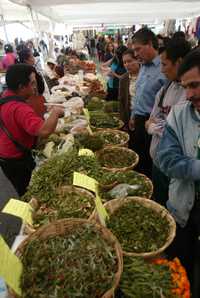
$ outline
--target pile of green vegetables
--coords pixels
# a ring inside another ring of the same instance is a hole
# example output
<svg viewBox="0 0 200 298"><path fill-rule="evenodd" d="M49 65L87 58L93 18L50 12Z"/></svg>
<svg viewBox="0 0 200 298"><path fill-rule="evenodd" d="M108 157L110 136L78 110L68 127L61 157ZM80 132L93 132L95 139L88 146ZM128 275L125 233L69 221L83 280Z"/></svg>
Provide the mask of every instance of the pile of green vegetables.
<svg viewBox="0 0 200 298"><path fill-rule="evenodd" d="M133 151L130 153L125 150L122 149L119 151L116 151L116 148L106 148L105 150L98 155L98 159L101 165L102 166L108 168L122 168L131 166L134 162L136 158L136 154ZM119 148L117 148L117 150L121 149Z"/></svg>
<svg viewBox="0 0 200 298"><path fill-rule="evenodd" d="M126 172L119 172L111 174L111 178L112 178L114 182L115 179L115 185L121 185L121 187L118 191L122 190L122 185L124 185L131 186L127 188L127 196L132 196L147 197L151 197L152 193L152 184L150 180L145 176L135 171L128 171ZM110 200L111 199L124 197L126 196L113 196L113 194L112 190L108 192L102 191L100 196L106 200ZM115 187L116 191L117 191L116 187Z"/></svg>
<svg viewBox="0 0 200 298"><path fill-rule="evenodd" d="M107 113L118 113L119 111L119 102L117 101L107 101L109 102L105 102L104 107L104 112Z"/></svg>
<svg viewBox="0 0 200 298"><path fill-rule="evenodd" d="M98 111L100 112L90 112L90 123L93 127L98 128L118 128L120 125L120 120L116 117L109 114L105 113Z"/></svg>
<svg viewBox="0 0 200 298"><path fill-rule="evenodd" d="M103 138L99 135L95 134L96 135L83 134L83 133L81 134L77 134L75 137L75 146L78 148L86 148L92 150L94 152L99 150L103 148L104 144L104 142Z"/></svg>
<svg viewBox="0 0 200 298"><path fill-rule="evenodd" d="M154 264L145 262L144 259L140 258L128 257L124 257L124 265L123 272L121 280L120 287L126 298L170 298L177 298L172 292L172 288L173 284L171 276L171 272L169 267L164 265Z"/></svg>
<svg viewBox="0 0 200 298"><path fill-rule="evenodd" d="M113 247L105 241L92 224L87 223L73 229L66 235L54 236L50 236L46 239L41 239L33 240L27 244L22 256L23 271L21 279L22 298L42 298L46 297L73 298L79 297L86 298L99 298L108 290L113 286L114 279L114 275L117 270L117 258Z"/></svg>
<svg viewBox="0 0 200 298"><path fill-rule="evenodd" d="M77 152L75 151L70 154L66 153L54 156L43 163L39 169L34 171L27 192L22 199L23 200L29 201L31 197L36 197L39 201L44 203L47 202L56 196L57 188L63 185L73 185L73 173L76 171L89 176L97 180L101 184L110 184L110 180L112 180L112 176L103 170L101 166L95 157L89 156L78 156Z"/></svg>
<svg viewBox="0 0 200 298"><path fill-rule="evenodd" d="M104 102L106 102L100 98L96 97L94 97L87 103L86 108L90 111L94 111L103 110L104 106Z"/></svg>
<svg viewBox="0 0 200 298"><path fill-rule="evenodd" d="M118 239L121 244L124 251L138 253L152 252L157 250L163 246L166 242L169 235L169 225L167 220L165 217L161 217L161 215L153 210L142 205L136 202L127 202L117 209L114 213L110 215L110 219L107 223L107 226L113 233Z"/></svg>
<svg viewBox="0 0 200 298"><path fill-rule="evenodd" d="M53 221L64 218L86 218L86 220L95 208L95 204L93 196L89 193L85 191L81 191L77 188L73 188L67 187L68 188L59 191L54 198L52 198L45 204L43 204L34 216L34 227L39 226L43 224L46 224Z"/></svg>
<svg viewBox="0 0 200 298"><path fill-rule="evenodd" d="M107 131L99 131L95 133L95 135L101 137L104 141L104 146L109 145L120 145L125 143L128 139L128 135L119 131L114 131L111 130Z"/></svg>

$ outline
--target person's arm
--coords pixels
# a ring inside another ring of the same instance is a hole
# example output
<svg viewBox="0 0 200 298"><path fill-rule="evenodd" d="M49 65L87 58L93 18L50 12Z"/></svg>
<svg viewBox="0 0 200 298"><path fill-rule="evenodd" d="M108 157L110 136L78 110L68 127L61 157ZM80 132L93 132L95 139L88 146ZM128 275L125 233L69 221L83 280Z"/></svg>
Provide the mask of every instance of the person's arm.
<svg viewBox="0 0 200 298"><path fill-rule="evenodd" d="M49 135L55 131L57 124L59 118L63 116L64 112L64 109L60 107L53 107L53 108L50 115L46 121L44 121L43 125L41 127L38 131L37 136L44 138L48 137Z"/></svg>
<svg viewBox="0 0 200 298"><path fill-rule="evenodd" d="M101 64L100 68L101 66L101 68L108 67L110 66L113 60L113 58L111 58L111 59Z"/></svg>
<svg viewBox="0 0 200 298"><path fill-rule="evenodd" d="M200 160L184 155L183 151L180 144L179 140L174 130L171 126L167 124L164 131L163 135L159 144L157 153L158 153L159 164L161 171L171 178L183 179L196 180L200 180Z"/></svg>

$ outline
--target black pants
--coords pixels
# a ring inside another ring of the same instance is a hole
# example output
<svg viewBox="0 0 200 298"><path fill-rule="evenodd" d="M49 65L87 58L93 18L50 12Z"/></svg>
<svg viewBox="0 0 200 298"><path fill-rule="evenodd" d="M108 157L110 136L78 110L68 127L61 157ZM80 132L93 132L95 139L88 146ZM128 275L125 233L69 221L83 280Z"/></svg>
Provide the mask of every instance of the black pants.
<svg viewBox="0 0 200 298"><path fill-rule="evenodd" d="M146 175L150 178L151 178L152 174L152 160L149 153L150 146L151 140L151 136L146 132L145 127L145 122L149 119L149 115L145 116L135 115L135 127L134 131L130 131L130 137L129 148L130 148L136 152L139 156L139 162L137 166L134 170L135 170Z"/></svg>
<svg viewBox="0 0 200 298"><path fill-rule="evenodd" d="M163 172L161 172L159 168L157 168L153 163L152 172L152 176L153 190L153 194L152 196L155 201L162 205L166 207L166 203L168 199L168 195L169 185L170 178L166 176Z"/></svg>
<svg viewBox="0 0 200 298"><path fill-rule="evenodd" d="M185 268L187 272L191 285L192 298L200 298L200 199L196 200L193 208L190 214L190 216L186 226L182 228L177 224L176 236L173 242L170 247L166 251L167 255L172 258L178 257Z"/></svg>
<svg viewBox="0 0 200 298"><path fill-rule="evenodd" d="M33 157L29 154L25 154L27 155L19 159L13 159L15 158L9 159L4 159L0 158L0 165L4 173L13 185L19 195L20 196L24 195L25 192L30 181L32 172L35 166L35 163Z"/></svg>

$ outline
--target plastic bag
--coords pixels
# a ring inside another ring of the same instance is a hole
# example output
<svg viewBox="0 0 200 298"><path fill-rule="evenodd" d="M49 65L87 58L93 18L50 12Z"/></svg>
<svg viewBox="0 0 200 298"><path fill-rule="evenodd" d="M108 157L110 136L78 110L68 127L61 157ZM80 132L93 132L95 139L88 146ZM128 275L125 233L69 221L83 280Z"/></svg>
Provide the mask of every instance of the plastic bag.
<svg viewBox="0 0 200 298"><path fill-rule="evenodd" d="M72 152L73 151L74 141L74 136L71 134L69 134L65 136L61 142L58 147L58 151L57 154L68 153Z"/></svg>
<svg viewBox="0 0 200 298"><path fill-rule="evenodd" d="M109 196L114 199L124 198L130 195L135 195L135 191L137 190L142 186L138 185L121 184L116 185L113 189L108 192Z"/></svg>

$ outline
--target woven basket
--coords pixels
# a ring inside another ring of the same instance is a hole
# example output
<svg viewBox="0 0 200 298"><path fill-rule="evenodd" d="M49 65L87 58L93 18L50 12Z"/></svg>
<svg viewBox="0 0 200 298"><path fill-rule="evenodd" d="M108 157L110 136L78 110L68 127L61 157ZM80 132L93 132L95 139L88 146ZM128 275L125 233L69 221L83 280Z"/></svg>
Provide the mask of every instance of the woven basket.
<svg viewBox="0 0 200 298"><path fill-rule="evenodd" d="M93 211L93 210L95 207L95 195L90 192L82 188L71 185L65 185L58 187L56 191L57 194L63 196L66 194L68 194L73 193L78 195L80 194L82 195L90 201L92 201L94 202L93 207L91 205L91 208L84 214L82 210L81 214L85 216L81 216L79 217L77 214L77 218L84 218L87 219ZM49 217L49 223L51 223L57 220L55 216L51 217L51 212L56 212L57 208L52 204L47 202L48 203L42 203L40 207L41 207L41 211L39 208L39 212L41 216L43 214ZM34 198L34 202L35 200L38 204L39 206L40 202L40 199L38 199L38 200ZM33 213L33 219L37 218L37 211L34 215ZM44 206L48 209L50 210L48 211L43 210ZM36 229L37 227L42 225L37 224L39 225L34 226ZM65 216L62 217L68 218L65 213Z"/></svg>
<svg viewBox="0 0 200 298"><path fill-rule="evenodd" d="M97 155L98 160L101 161L101 159L105 153L113 152L112 153L113 155L120 156L120 153L123 152L127 153L127 155L131 155L132 157L132 164L130 164L130 166L118 168L111 168L103 166L101 167L109 171L114 172L125 172L132 169L137 165L139 161L139 157L137 154L137 153L130 149L123 147L110 146L101 150L96 153Z"/></svg>
<svg viewBox="0 0 200 298"><path fill-rule="evenodd" d="M144 258L149 259L157 257L163 252L165 251L167 247L171 244L176 234L176 225L175 221L168 211L164 207L153 201L145 198L137 197L129 197L121 199L116 199L109 201L104 204L109 214L113 214L117 209L125 204L125 203L130 202L135 202L141 204L146 207L151 209L156 212L160 214L161 217L166 217L167 220L169 224L169 234L164 245L156 251L140 253L131 252L123 251L123 254L127 256L139 257L143 257ZM95 221L99 223L100 223L98 215L96 209L88 220Z"/></svg>
<svg viewBox="0 0 200 298"><path fill-rule="evenodd" d="M70 218L72 219L62 219L50 224L43 226L23 241L16 251L16 255L20 258L21 257L26 246L31 240L40 239L45 239L51 236L62 235L72 231L77 227L84 224L90 222L87 220ZM123 256L121 247L118 241L114 235L106 228L93 222L95 228L100 232L102 236L115 250L117 258L117 272L115 273L114 282L112 288L108 290L104 294L101 298L113 298L115 290L118 286L123 269ZM17 298L13 291L9 291L9 292L13 298Z"/></svg>
<svg viewBox="0 0 200 298"><path fill-rule="evenodd" d="M118 130L122 129L123 125L124 127L124 122L122 120L119 120L118 124L119 122L118 126L110 128L111 129ZM98 131L108 129L104 127L98 127L98 128L92 125L90 125L92 129Z"/></svg>
<svg viewBox="0 0 200 298"><path fill-rule="evenodd" d="M103 147L105 148L113 146L114 147L128 147L129 137L128 133L118 130L110 129L109 128L107 129L101 130L95 133L95 135L103 135L107 133L109 133L118 134L123 140L124 141L119 144L107 144Z"/></svg>

